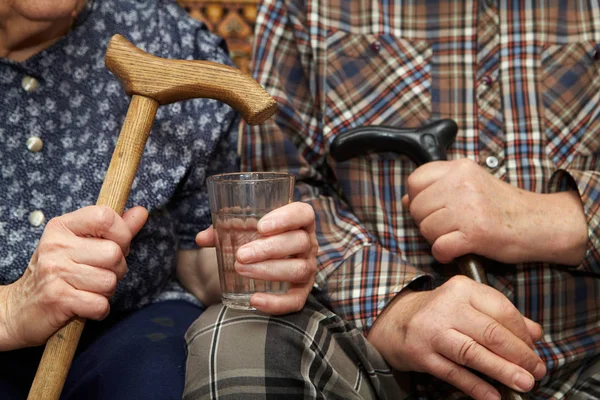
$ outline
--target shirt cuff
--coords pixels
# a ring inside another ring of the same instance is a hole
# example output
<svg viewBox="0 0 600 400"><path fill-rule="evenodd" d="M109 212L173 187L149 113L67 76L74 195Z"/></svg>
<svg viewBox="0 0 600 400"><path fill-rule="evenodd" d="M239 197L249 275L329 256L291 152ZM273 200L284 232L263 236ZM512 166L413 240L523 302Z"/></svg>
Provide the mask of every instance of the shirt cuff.
<svg viewBox="0 0 600 400"><path fill-rule="evenodd" d="M588 244L585 256L581 264L575 269L591 272L600 273L600 215L598 202L597 200L600 194L600 178L597 172L589 171L577 171L573 170L559 169L553 173L549 181L548 188L548 193L554 193L574 190L579 194L584 208L584 212L588 228Z"/></svg>

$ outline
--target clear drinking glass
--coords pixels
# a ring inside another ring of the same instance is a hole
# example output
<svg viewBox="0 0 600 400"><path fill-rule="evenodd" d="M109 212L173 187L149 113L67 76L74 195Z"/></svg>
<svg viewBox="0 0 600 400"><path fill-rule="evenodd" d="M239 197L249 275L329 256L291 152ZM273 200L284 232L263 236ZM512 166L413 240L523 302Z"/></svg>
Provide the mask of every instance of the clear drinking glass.
<svg viewBox="0 0 600 400"><path fill-rule="evenodd" d="M234 266L236 262L235 254L242 245L261 237L257 230L257 222L267 213L292 201L295 181L293 175L285 173L269 172L249 172L221 174L212 176L207 179L209 200L215 237L220 282L223 304L236 309L254 310L249 301L252 294L256 292L279 293L285 293L289 288L289 282L276 282L247 278L236 273Z"/></svg>

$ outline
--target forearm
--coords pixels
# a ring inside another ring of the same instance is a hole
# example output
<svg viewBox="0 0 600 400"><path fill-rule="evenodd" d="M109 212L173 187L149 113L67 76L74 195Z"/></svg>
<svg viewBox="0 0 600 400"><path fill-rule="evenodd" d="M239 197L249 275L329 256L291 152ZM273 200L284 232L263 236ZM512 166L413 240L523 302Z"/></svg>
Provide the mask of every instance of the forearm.
<svg viewBox="0 0 600 400"><path fill-rule="evenodd" d="M582 203L577 192L572 191L547 194L530 193L526 195L531 197L530 202L533 206L528 219L529 226L526 232L527 236L526 241L529 247L530 258L523 261L536 261L575 266L579 265L583 260L586 252L588 240L588 228Z"/></svg>
<svg viewBox="0 0 600 400"><path fill-rule="evenodd" d="M0 288L0 351L8 351L23 347L23 345L17 341L15 341L14 328L14 322L11 318L9 310L11 291L15 284L15 283L8 285L1 285Z"/></svg>
<svg viewBox="0 0 600 400"><path fill-rule="evenodd" d="M0 286L0 351L8 350L9 334L8 336L7 315L8 314L7 307L8 300L7 291L7 287L3 285L4 286Z"/></svg>

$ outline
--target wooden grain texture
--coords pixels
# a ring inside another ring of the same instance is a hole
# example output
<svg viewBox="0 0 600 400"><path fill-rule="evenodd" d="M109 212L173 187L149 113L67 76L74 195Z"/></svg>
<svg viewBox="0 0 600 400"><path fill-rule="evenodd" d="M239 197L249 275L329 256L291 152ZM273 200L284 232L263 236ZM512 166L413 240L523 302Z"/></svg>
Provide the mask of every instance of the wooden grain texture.
<svg viewBox="0 0 600 400"><path fill-rule="evenodd" d="M137 169L159 105L156 100L138 95L134 95L132 99L122 128L97 201L96 205L106 205L114 209L119 214L123 213Z"/></svg>
<svg viewBox="0 0 600 400"><path fill-rule="evenodd" d="M131 102L105 177L96 204L109 206L121 215L124 210L128 196L151 129L156 112L159 105L156 100L140 96L134 95ZM85 323L85 319L79 318L74 318L52 336L47 343L35 377L29 393L28 400L58 400L65 381Z"/></svg>
<svg viewBox="0 0 600 400"><path fill-rule="evenodd" d="M110 39L105 60L106 67L119 78L126 92L131 95L136 94L152 98L162 105L193 98L209 98L216 99L228 104L239 112L246 122L252 125L264 122L276 112L276 101L254 79L235 68L209 61L165 59L148 54L137 48L120 35L115 35Z"/></svg>
<svg viewBox="0 0 600 400"><path fill-rule="evenodd" d="M80 318L73 318L62 328L57 332L48 340L28 396L27 400L54 400L59 399L65 381L79 340L85 324L85 320Z"/></svg>

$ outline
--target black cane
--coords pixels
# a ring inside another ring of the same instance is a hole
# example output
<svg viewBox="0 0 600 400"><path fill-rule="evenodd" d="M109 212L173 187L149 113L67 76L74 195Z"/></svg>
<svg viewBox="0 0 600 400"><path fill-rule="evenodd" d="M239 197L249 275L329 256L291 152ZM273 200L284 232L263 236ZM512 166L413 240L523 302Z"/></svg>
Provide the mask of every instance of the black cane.
<svg viewBox="0 0 600 400"><path fill-rule="evenodd" d="M409 157L418 165L433 161L447 160L446 148L455 140L458 129L456 122L450 119L441 119L415 129L405 129L386 126L364 126L351 129L339 134L333 141L330 147L330 153L334 160L341 162L372 152L391 152ZM458 258L457 263L462 274L479 283L488 284L488 282L482 260L479 256L469 254ZM527 398L525 394L519 393L507 387L499 387L504 400L523 400Z"/></svg>

